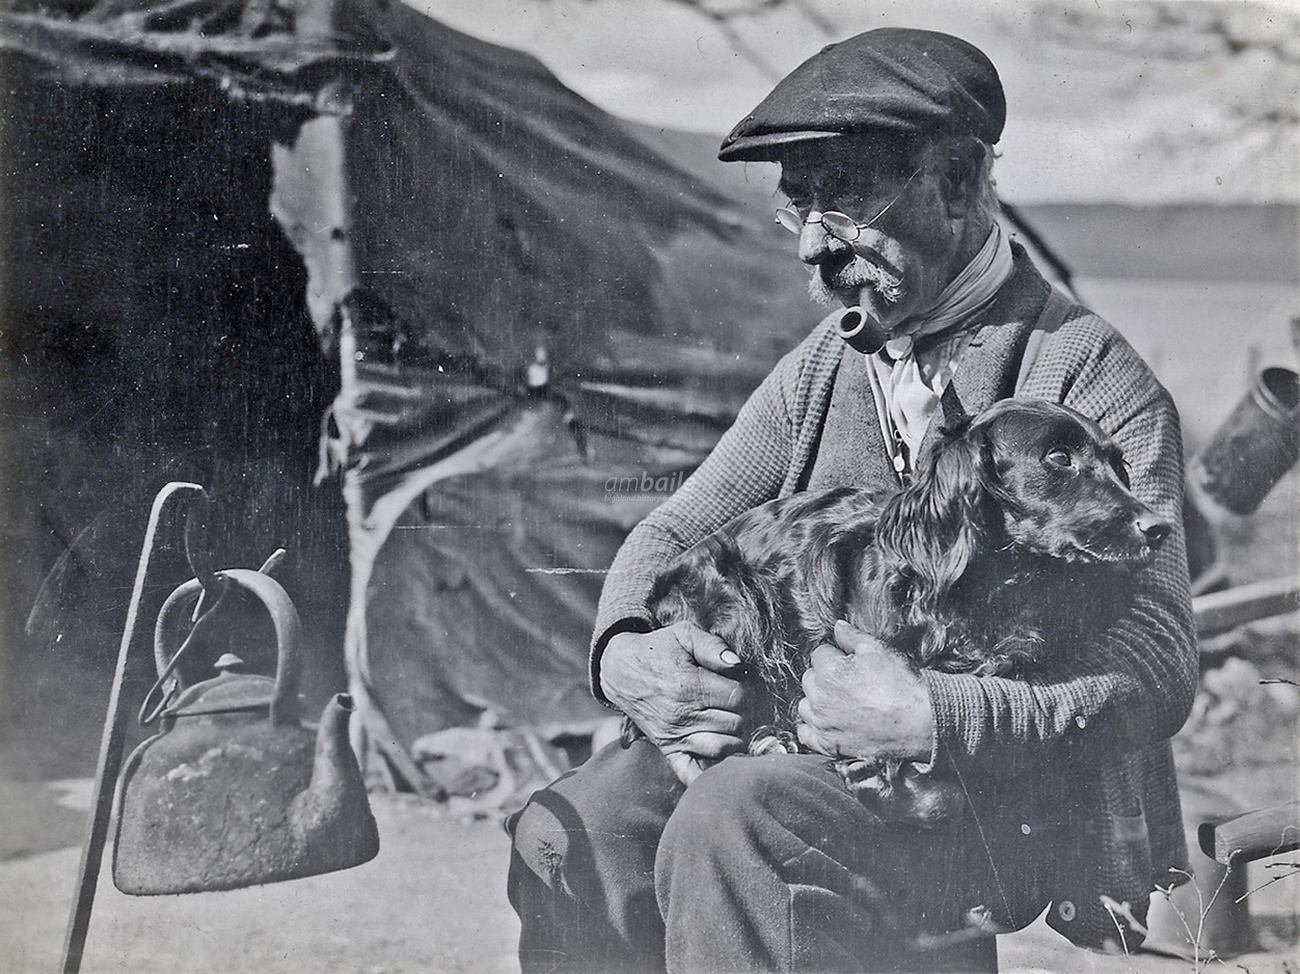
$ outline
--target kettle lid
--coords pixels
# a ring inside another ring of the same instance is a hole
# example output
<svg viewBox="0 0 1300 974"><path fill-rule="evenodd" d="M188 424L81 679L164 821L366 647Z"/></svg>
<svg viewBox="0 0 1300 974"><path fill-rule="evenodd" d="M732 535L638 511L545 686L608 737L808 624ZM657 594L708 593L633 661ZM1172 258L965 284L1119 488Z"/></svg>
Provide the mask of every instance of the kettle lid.
<svg viewBox="0 0 1300 974"><path fill-rule="evenodd" d="M261 675L230 672L229 666L220 666L224 657L217 662L222 671L219 676L196 684L186 689L162 714L166 717L181 717L230 712L268 711L275 693L276 684L274 679ZM238 657L227 655L238 662Z"/></svg>

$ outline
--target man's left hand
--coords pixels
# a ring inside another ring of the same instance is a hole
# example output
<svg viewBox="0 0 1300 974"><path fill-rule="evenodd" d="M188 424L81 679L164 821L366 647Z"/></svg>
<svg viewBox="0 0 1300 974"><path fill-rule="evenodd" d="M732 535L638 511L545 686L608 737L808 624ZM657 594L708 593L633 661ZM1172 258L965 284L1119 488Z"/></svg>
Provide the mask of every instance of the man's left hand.
<svg viewBox="0 0 1300 974"><path fill-rule="evenodd" d="M875 763L887 760L930 761L935 731L929 692L923 680L902 655L888 649L871 636L842 621L836 624L835 645L823 644L814 651L802 681L804 697L799 706L798 740L812 750L837 758L855 758Z"/></svg>

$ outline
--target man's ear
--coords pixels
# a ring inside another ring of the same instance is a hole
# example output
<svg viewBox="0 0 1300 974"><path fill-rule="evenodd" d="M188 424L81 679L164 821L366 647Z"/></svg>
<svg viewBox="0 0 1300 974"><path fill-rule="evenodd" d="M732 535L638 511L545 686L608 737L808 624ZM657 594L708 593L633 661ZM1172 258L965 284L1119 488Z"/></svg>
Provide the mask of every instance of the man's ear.
<svg viewBox="0 0 1300 974"><path fill-rule="evenodd" d="M977 182L983 166L985 147L976 139L964 139L952 143L947 149L940 166L940 180L945 202L947 215L951 219L963 219L969 215L977 197Z"/></svg>

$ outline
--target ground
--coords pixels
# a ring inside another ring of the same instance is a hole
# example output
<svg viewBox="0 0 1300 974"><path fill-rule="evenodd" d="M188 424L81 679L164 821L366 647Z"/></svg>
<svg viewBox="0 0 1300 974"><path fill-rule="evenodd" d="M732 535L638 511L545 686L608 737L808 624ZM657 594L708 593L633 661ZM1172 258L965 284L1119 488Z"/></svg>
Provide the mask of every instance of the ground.
<svg viewBox="0 0 1300 974"><path fill-rule="evenodd" d="M379 795L374 804L382 835L382 853L369 864L339 873L242 891L137 899L121 895L102 875L83 963L86 972L227 974L231 972L315 972L509 974L518 970L514 954L518 925L503 893L509 845L498 821L458 822L426 804L399 796ZM79 856L74 846L0 862L0 971L20 973L56 970ZM1090 954L1072 947L1040 921L1025 931L999 939L1002 971L1054 971L1105 974L1178 974L1195 970L1192 962L1142 953L1131 957ZM1296 912L1295 894L1280 884L1255 896L1255 915L1265 921L1272 951L1241 956L1226 966L1259 974L1282 974L1300 969L1293 930L1279 931ZM29 783L62 794L65 806L87 802L88 787L55 783Z"/></svg>

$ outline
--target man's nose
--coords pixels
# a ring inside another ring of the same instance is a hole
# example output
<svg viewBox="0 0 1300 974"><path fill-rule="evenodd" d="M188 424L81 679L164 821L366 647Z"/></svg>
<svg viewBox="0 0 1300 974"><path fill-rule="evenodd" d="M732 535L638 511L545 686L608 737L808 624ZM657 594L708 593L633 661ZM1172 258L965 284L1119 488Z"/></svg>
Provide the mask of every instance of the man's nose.
<svg viewBox="0 0 1300 974"><path fill-rule="evenodd" d="M802 262L812 265L819 264L831 257L851 249L849 244L828 233L820 221L821 212L815 210L810 212L804 222L799 238L798 256Z"/></svg>

